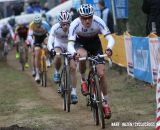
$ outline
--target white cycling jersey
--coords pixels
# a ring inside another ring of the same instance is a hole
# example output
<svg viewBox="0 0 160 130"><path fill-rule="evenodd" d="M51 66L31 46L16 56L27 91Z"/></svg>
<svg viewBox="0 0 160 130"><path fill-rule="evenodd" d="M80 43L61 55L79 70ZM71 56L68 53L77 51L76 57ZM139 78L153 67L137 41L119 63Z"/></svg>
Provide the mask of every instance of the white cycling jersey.
<svg viewBox="0 0 160 130"><path fill-rule="evenodd" d="M67 49L68 37L68 31L66 32L64 32L60 24L61 23L56 23L56 24L52 26L51 30L49 35L48 42L47 46L49 51L51 51L52 48L53 50L53 45L54 43L54 48L57 47L63 48Z"/></svg>
<svg viewBox="0 0 160 130"><path fill-rule="evenodd" d="M112 36L111 37L110 32L108 28L104 22L101 18L95 15L93 15L93 18L92 23L90 28L85 28L80 19L81 18L76 18L70 25L68 39L69 40L68 45L68 51L73 54L75 52L74 45L74 40L75 42L77 37L83 40L87 39L91 39L95 37L98 37L98 34L103 34L108 42L108 44L107 48L108 48L112 49L114 45L114 40Z"/></svg>
<svg viewBox="0 0 160 130"><path fill-rule="evenodd" d="M14 33L12 27L7 23L5 24L0 24L0 38L2 38L2 31L5 25L6 27L7 25L7 27L12 38L13 40L14 36Z"/></svg>

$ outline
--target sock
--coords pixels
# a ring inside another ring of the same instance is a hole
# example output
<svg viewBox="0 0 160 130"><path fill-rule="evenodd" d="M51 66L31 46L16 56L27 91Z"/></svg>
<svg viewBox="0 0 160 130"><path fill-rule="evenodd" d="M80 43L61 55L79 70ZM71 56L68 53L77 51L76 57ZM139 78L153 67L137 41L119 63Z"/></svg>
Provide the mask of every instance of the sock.
<svg viewBox="0 0 160 130"><path fill-rule="evenodd" d="M76 92L76 88L74 88L72 87L71 95L77 95Z"/></svg>
<svg viewBox="0 0 160 130"><path fill-rule="evenodd" d="M106 94L104 97L104 100L108 102L108 96Z"/></svg>
<svg viewBox="0 0 160 130"><path fill-rule="evenodd" d="M82 74L81 75L81 82L85 81L85 73L84 73Z"/></svg>
<svg viewBox="0 0 160 130"><path fill-rule="evenodd" d="M40 74L39 73L39 69L37 68L36 68L36 73Z"/></svg>
<svg viewBox="0 0 160 130"><path fill-rule="evenodd" d="M55 74L58 74L59 72L56 68L55 70Z"/></svg>

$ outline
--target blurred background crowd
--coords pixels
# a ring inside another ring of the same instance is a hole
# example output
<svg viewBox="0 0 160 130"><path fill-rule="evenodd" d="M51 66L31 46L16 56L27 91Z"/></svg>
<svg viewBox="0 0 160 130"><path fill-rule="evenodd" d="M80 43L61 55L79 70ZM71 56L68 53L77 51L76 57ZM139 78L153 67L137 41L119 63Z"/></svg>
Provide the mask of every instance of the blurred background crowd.
<svg viewBox="0 0 160 130"><path fill-rule="evenodd" d="M3 7L1 8L0 9L0 19L11 16L15 15L13 16L15 16L19 15L23 13L25 14L29 14L37 12L47 12L50 8L54 8L53 7L66 1L68 0L20 0L16 1L18 0L13 0L11 1L0 2L0 7Z"/></svg>

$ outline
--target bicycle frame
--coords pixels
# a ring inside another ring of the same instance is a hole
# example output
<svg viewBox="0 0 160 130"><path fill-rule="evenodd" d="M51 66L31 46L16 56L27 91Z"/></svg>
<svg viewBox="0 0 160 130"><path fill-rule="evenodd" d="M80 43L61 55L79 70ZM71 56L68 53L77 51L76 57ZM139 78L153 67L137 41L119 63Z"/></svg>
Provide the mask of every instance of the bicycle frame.
<svg viewBox="0 0 160 130"><path fill-rule="evenodd" d="M102 129L103 128L105 128L105 123L103 110L102 103L103 95L101 91L99 81L100 83L99 79L100 80L98 75L97 72L96 65L100 63L96 60L96 59L107 56L108 55L98 55L96 56L95 56L79 58L80 62L82 60L88 60L90 63L90 70L88 75L88 79L87 80L90 93L89 97L88 98L88 105L92 106L91 107L92 112L93 110L93 114L94 120L96 125L99 125L99 120L101 124Z"/></svg>
<svg viewBox="0 0 160 130"><path fill-rule="evenodd" d="M70 106L71 102L70 99L71 101L70 97L71 93L70 80L70 76L69 61L69 55L72 55L66 52L63 53L56 53L56 55L62 55L63 57L63 62L64 60L63 65L63 67L61 73L59 85L62 89L63 86L63 91L61 93L64 100L64 111L70 112Z"/></svg>

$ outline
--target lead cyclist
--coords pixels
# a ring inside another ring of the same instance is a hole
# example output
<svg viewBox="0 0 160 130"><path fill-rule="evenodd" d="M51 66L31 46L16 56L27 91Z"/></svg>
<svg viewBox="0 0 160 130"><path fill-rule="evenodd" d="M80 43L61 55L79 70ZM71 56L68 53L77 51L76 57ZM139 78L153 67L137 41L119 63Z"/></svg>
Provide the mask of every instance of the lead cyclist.
<svg viewBox="0 0 160 130"><path fill-rule="evenodd" d="M101 42L99 38L99 34L103 34L105 38L108 42L105 52L109 57L112 55L112 49L115 43L113 38L108 28L105 24L103 20L99 17L95 15L94 16L94 11L93 7L89 4L85 4L81 5L78 12L79 12L79 17L74 20L71 24L69 30L69 34L68 41L69 39L68 46L68 50L73 56L74 57L78 58L79 57L85 57L89 54L93 55L102 54L103 54L103 52ZM109 119L111 116L111 112L108 101L107 87L107 79L105 73L105 65L104 58L102 58L98 60L99 64L96 65L98 75L100 79L100 86L104 97L103 102L103 109L105 117L105 118ZM86 83L85 70L86 72L86 61L83 61L79 62L79 69L81 76L81 86L82 94L86 96L88 93L89 95L88 87ZM75 63L71 64L71 68L76 68Z"/></svg>

